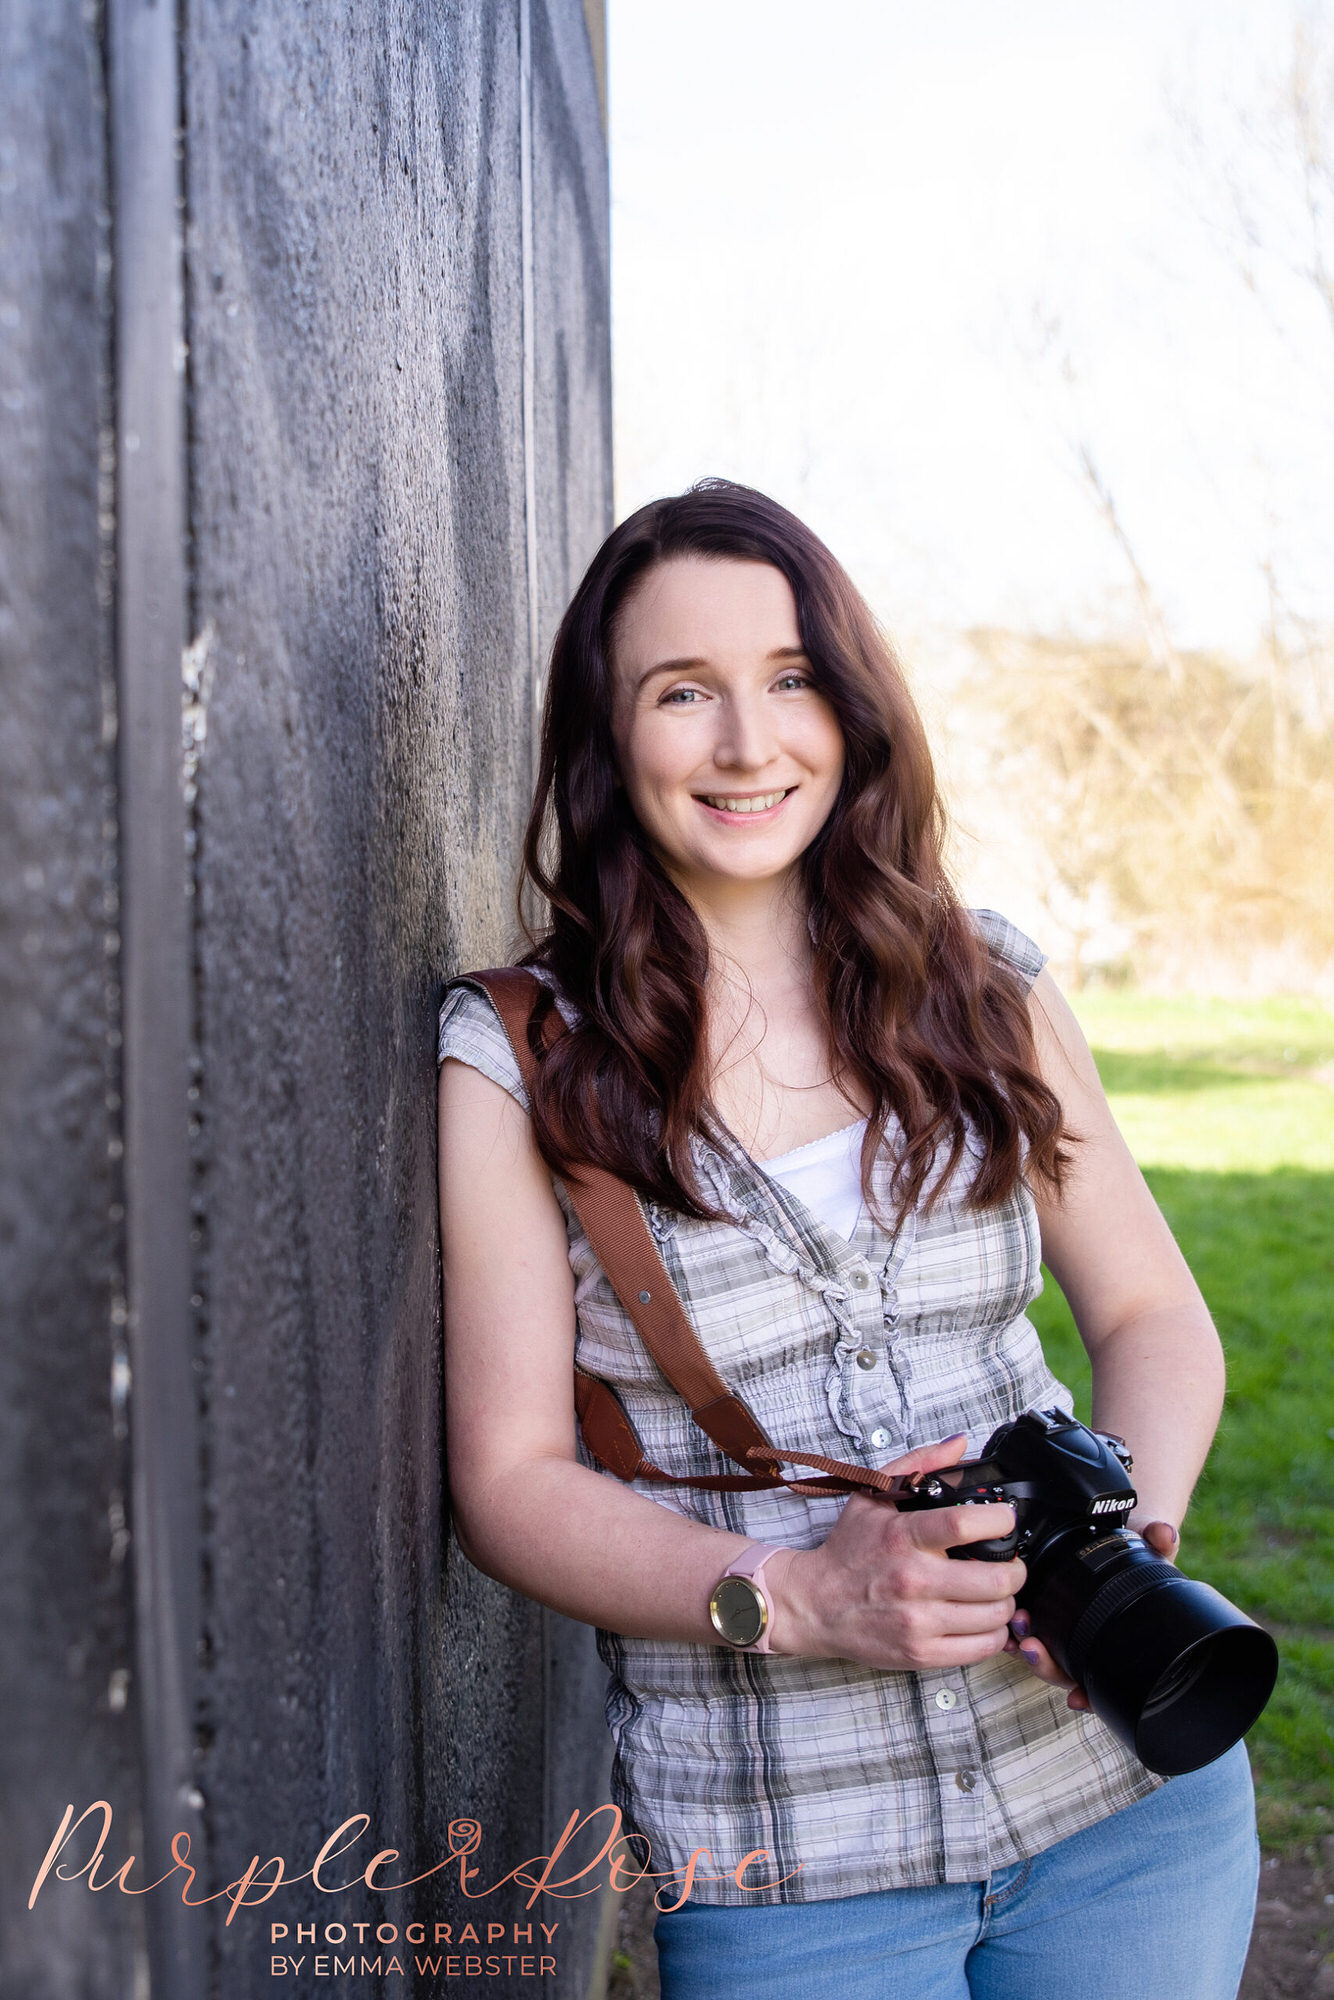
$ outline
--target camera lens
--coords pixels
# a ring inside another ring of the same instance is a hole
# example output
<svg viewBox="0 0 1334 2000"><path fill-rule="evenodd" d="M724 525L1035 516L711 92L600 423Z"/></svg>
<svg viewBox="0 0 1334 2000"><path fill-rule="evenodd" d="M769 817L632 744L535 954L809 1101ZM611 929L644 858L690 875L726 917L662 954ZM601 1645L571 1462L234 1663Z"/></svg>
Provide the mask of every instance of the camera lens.
<svg viewBox="0 0 1334 2000"><path fill-rule="evenodd" d="M1265 1706L1277 1679L1278 1657L1274 1640L1209 1585L1183 1576L1132 1533L1123 1530L1088 1542L1083 1530L1054 1537L1022 1593L1036 1632L1066 1671L1084 1686L1095 1714L1152 1770L1164 1776L1184 1774L1214 1760L1241 1738Z"/></svg>

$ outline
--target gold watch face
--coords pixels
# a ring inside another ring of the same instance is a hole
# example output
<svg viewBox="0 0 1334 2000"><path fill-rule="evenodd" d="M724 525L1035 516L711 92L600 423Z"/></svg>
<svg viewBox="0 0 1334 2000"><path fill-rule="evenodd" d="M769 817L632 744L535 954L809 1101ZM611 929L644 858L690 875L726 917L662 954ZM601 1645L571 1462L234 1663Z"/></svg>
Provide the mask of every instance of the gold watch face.
<svg viewBox="0 0 1334 2000"><path fill-rule="evenodd" d="M730 1576L722 1579L715 1589L710 1601L710 1617L715 1628L728 1643L738 1647L750 1646L761 1637L767 1622L767 1605L760 1591L749 1578Z"/></svg>

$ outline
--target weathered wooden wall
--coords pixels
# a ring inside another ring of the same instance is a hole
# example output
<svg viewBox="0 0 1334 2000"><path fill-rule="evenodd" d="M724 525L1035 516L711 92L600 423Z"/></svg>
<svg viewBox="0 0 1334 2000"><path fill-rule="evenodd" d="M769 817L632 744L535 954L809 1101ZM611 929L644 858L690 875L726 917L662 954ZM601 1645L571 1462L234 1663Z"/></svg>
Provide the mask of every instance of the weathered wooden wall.
<svg viewBox="0 0 1334 2000"><path fill-rule="evenodd" d="M343 10L252 0L52 7L7 8L0 60L0 353L5 489L0 525L3 811L15 858L0 890L6 1164L0 1186L6 1332L0 1362L0 1686L6 1698L0 1995L246 1996L269 1981L268 1922L468 1920L439 1878L399 1897L320 1897L305 1884L247 1915L48 1882L31 1913L27 1887L67 1802L113 1804L112 1868L132 1849L163 1873L171 1832L188 1828L203 1894L277 1853L299 1873L342 1819L370 1815L359 1856L396 1846L412 1874L446 1853L451 1819L477 1818L493 1875L540 1850L573 1809L605 1798L605 1736L591 1636L479 1578L451 1548L443 1486L434 1177L434 1010L444 975L506 953L540 661L576 576L611 524L608 211L598 60L576 0L388 0ZM582 1997L594 1976L599 1902L563 1903L555 1979L512 1987ZM473 1908L474 1921L554 1920L505 1892ZM409 1973L357 1981L357 1992L425 1990Z"/></svg>

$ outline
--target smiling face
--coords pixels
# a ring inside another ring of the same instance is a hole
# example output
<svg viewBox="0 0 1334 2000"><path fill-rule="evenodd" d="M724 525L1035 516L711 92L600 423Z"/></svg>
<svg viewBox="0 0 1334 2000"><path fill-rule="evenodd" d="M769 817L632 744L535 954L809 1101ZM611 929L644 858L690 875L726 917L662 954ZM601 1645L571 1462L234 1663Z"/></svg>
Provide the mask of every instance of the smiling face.
<svg viewBox="0 0 1334 2000"><path fill-rule="evenodd" d="M845 745L834 710L817 687L802 644L794 595L781 569L762 561L681 556L657 564L633 587L615 626L612 730L622 778L630 804L663 865L684 893L715 894L725 885L761 884L788 877L829 816L842 778Z"/></svg>

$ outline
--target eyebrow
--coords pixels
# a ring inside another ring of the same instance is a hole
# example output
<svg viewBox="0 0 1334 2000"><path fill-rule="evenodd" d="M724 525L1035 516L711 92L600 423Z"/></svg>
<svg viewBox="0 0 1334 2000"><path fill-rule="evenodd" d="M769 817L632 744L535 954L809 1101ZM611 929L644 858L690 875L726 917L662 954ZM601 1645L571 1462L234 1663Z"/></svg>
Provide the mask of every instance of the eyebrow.
<svg viewBox="0 0 1334 2000"><path fill-rule="evenodd" d="M683 657L656 663L639 676L634 687L635 694L652 678L663 673L685 672L707 667L712 663L701 657ZM791 659L810 660L803 646L774 648L765 658L773 662Z"/></svg>

